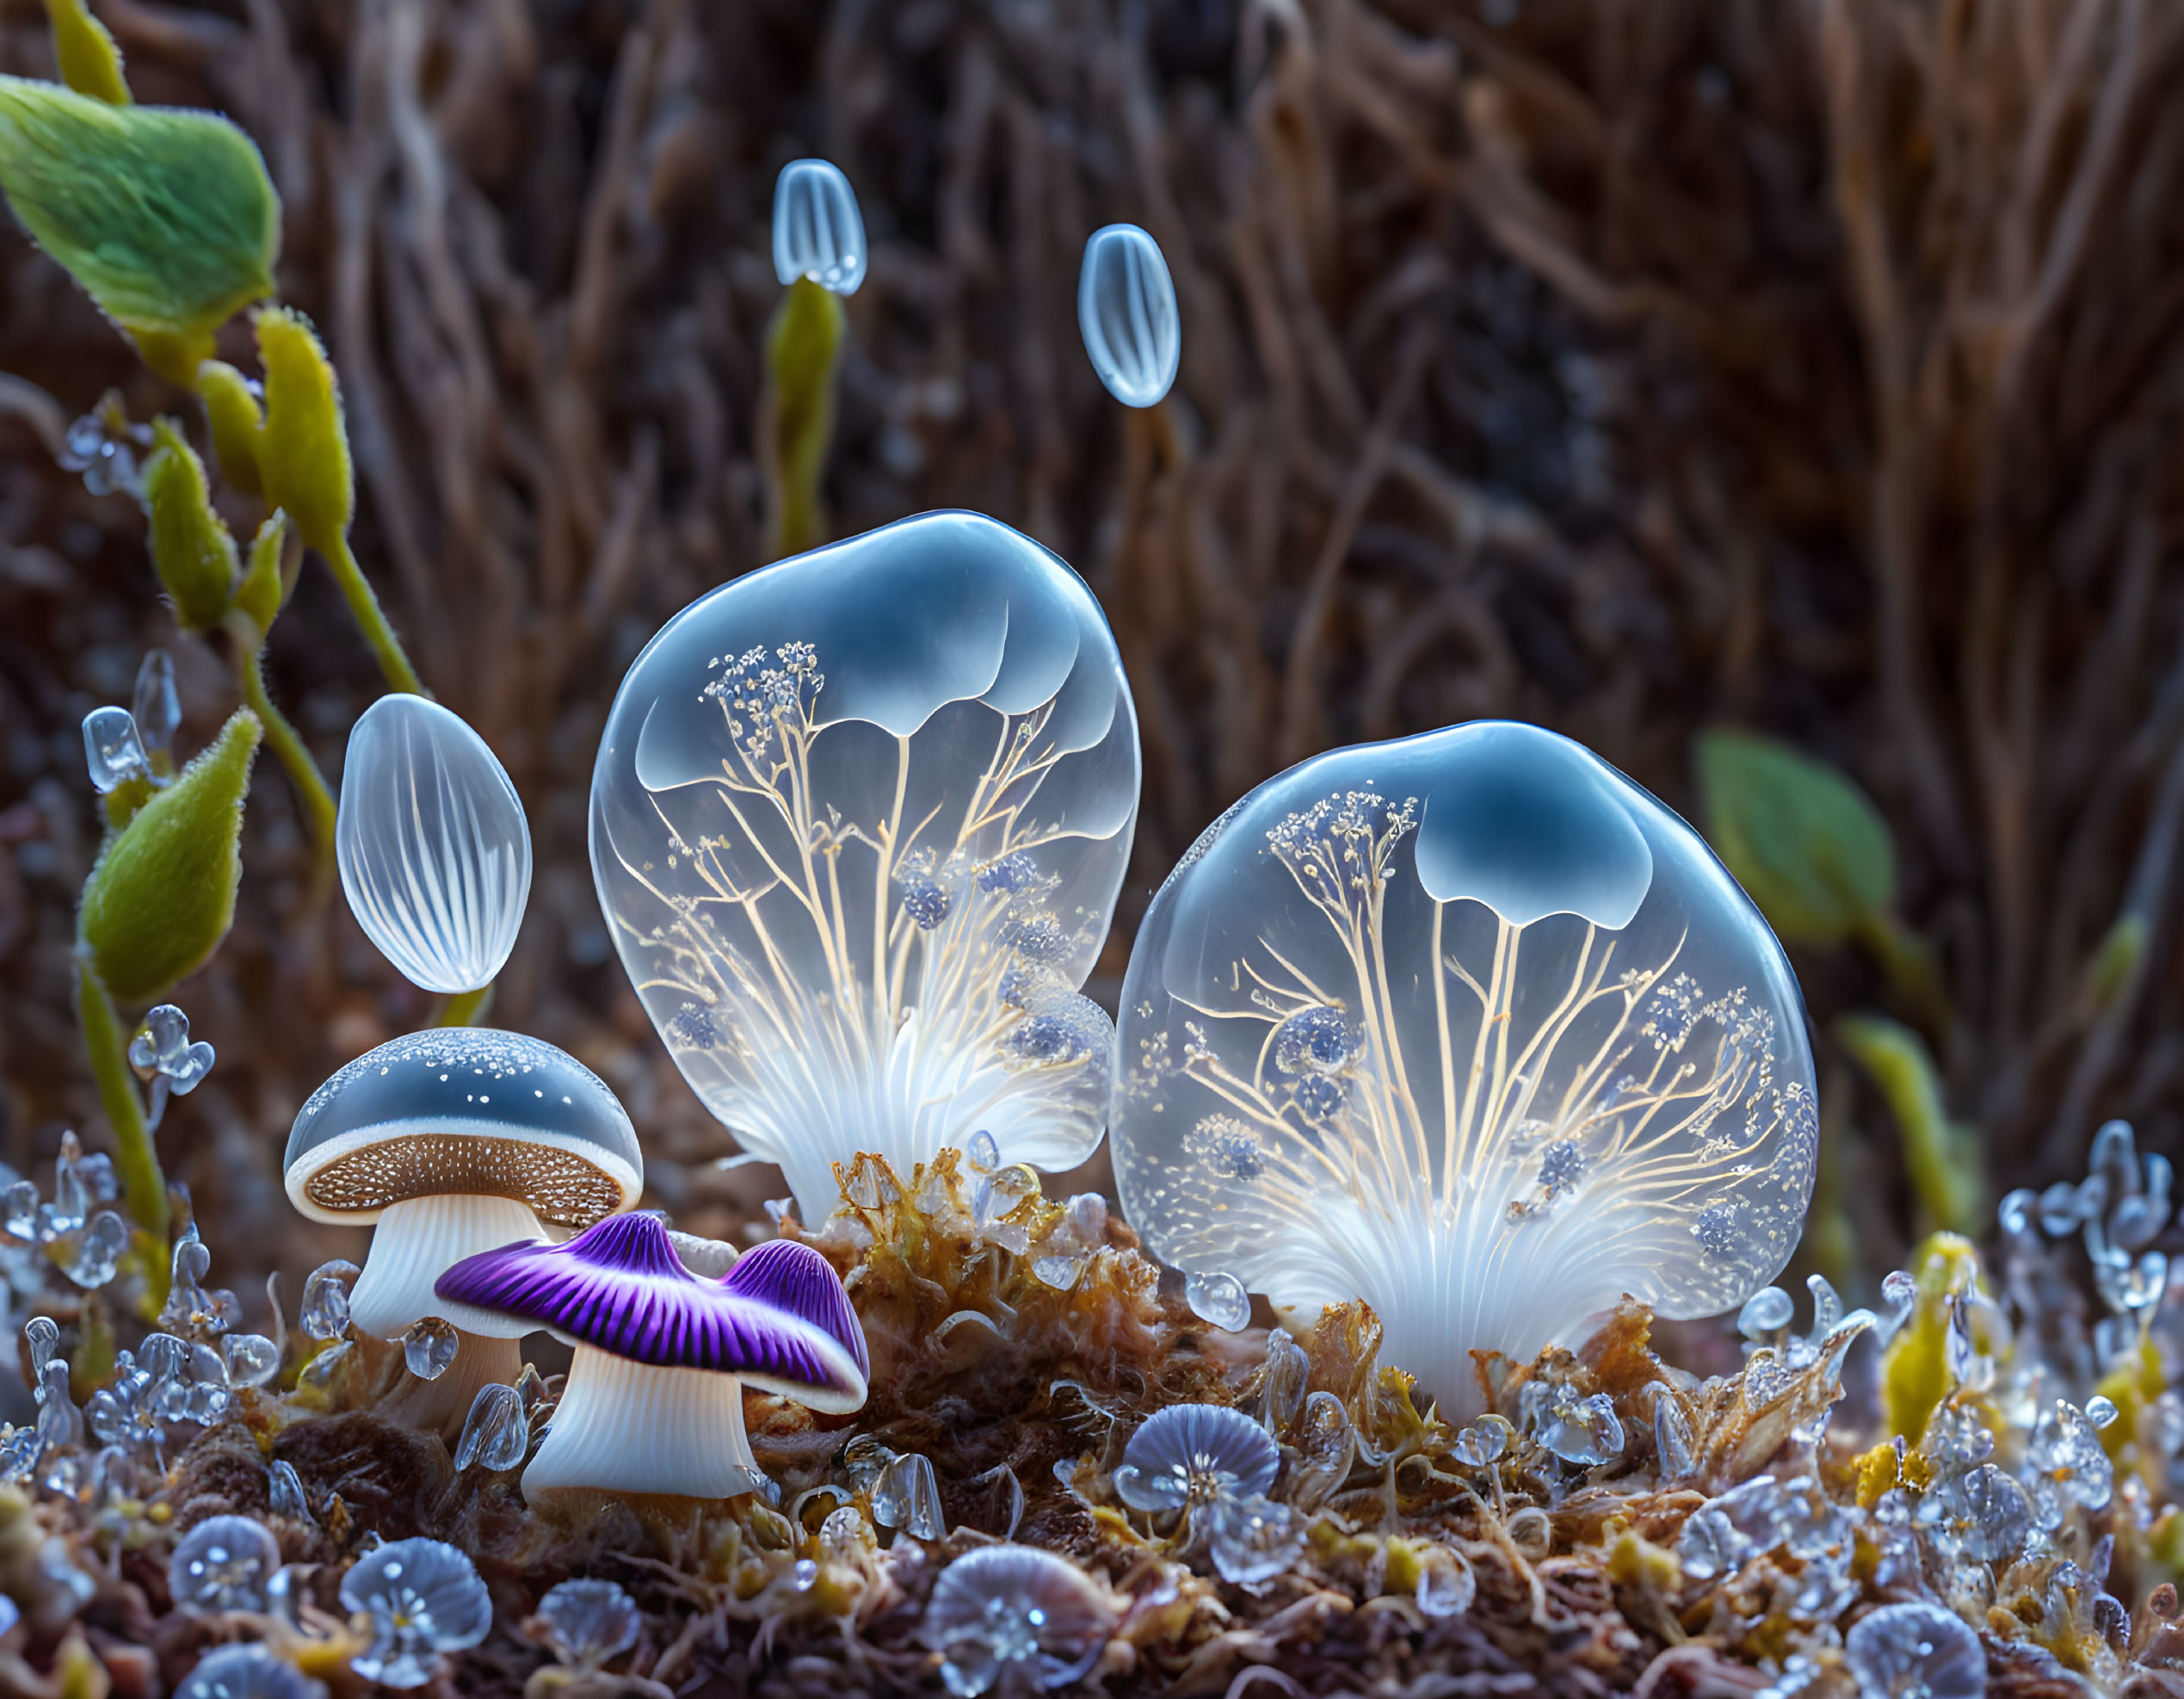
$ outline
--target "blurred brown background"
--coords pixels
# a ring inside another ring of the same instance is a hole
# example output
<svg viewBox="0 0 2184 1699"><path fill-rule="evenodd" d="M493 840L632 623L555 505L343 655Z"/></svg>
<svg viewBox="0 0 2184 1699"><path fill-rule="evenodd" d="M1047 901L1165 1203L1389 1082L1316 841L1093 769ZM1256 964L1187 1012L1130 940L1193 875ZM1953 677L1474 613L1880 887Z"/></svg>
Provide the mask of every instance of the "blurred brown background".
<svg viewBox="0 0 2184 1699"><path fill-rule="evenodd" d="M1497 714L1576 735L1689 812L1693 733L1729 721L1783 735L1856 775L1896 827L1905 912L1940 951L1954 1013L1940 1046L1953 1114L1978 1127L1995 1189L2074 1173L2100 1115L2134 1116L2144 1146L2178 1153L2184 983L2171 940L2184 786L2184 575L2177 562L2184 312L2184 9L2149 0L227 0L200 8L98 0L141 99L222 108L258 139L287 207L281 294L314 315L342 372L361 481L357 547L430 686L489 738L524 794L540 860L529 917L491 1017L566 1045L621 1092L653 1156L655 1195L698 1231L728 1232L780 1186L771 1170L712 1171L731 1146L673 1072L610 954L583 852L592 751L621 670L665 615L761 559L756 421L774 172L822 152L855 184L874 249L852 321L829 494L837 534L942 504L979 508L1039 536L1085 574L1113 619L1138 698L1147 776L1135 864L1100 982L1110 994L1150 888L1228 800L1306 752ZM129 497L94 497L52 461L57 431L117 385L136 418L183 407L11 226L1 236L0 492L0 1156L42 1180L64 1126L105 1140L69 1010L71 910L98 839L77 722L128 693L147 646L174 652L193 751L236 700L225 661L165 615ZM193 1188L219 1279L257 1308L266 1269L299 1274L349 1241L296 1220L279 1193L280 1145L304 1096L336 1066L427 1015L342 910L299 915L303 843L279 767L263 760L250 799L241 915L221 956L177 996L221 1060L160 1134L169 1168ZM1101 390L1077 342L1074 280L1086 234L1118 219L1144 224L1166 250L1184 316L1183 374L1163 411L1131 415ZM1885 1111L1827 1044L1829 1019L1881 996L1869 966L1849 950L1798 960L1822 1043L1833 1194L1869 1280L1898 1262L1916 1222ZM336 776L347 726L379 687L329 581L314 565L272 639L273 690ZM38 0L0 0L0 71L53 74ZM2119 985L2087 989L2099 942L2134 918L2151 942Z"/></svg>

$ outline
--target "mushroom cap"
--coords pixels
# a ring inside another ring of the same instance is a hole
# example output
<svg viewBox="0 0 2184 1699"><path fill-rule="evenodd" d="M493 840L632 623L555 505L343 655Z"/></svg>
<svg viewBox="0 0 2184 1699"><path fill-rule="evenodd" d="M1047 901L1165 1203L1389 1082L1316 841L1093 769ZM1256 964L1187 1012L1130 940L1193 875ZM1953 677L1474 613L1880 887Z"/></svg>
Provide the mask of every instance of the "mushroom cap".
<svg viewBox="0 0 2184 1699"><path fill-rule="evenodd" d="M392 1040L343 1066L312 1095L293 1123L284 1160L286 1190L297 1209L310 1219L343 1225L372 1223L388 1205L417 1197L459 1194L504 1196L523 1202L547 1223L579 1228L635 1203L642 1189L642 1156L628 1115L607 1084L565 1051L527 1035L485 1028L429 1029Z"/></svg>
<svg viewBox="0 0 2184 1699"><path fill-rule="evenodd" d="M796 1241L774 1240L744 1253L719 1281L702 1278L684 1267L660 1218L645 1213L610 1216L563 1245L517 1245L467 1257L441 1276L435 1290L443 1299L534 1321L560 1339L653 1367L695 1368L727 1374L820 1411L850 1412L864 1404L870 1370L866 1339L839 1276L820 1252Z"/></svg>

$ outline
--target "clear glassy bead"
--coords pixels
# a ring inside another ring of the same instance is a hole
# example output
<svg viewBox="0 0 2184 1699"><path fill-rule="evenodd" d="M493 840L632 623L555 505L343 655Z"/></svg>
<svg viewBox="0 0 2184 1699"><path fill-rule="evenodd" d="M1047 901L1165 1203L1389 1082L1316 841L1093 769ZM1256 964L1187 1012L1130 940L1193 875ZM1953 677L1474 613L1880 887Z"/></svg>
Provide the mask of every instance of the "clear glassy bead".
<svg viewBox="0 0 2184 1699"><path fill-rule="evenodd" d="M108 1210L101 1212L89 1221L73 1257L65 1267L71 1282L88 1290L108 1284L115 1276L120 1259L128 1248L128 1227L117 1213Z"/></svg>
<svg viewBox="0 0 2184 1699"><path fill-rule="evenodd" d="M151 767L137 723L129 710L114 705L94 709L83 721L83 735L89 776L96 790L102 794L110 794L132 779L151 778Z"/></svg>
<svg viewBox="0 0 2184 1699"><path fill-rule="evenodd" d="M1303 1549L1306 1524L1292 1509L1259 1495L1243 1498L1222 1494L1201 1512L1206 1523L1209 1553L1222 1578L1237 1585L1264 1582L1288 1569Z"/></svg>
<svg viewBox="0 0 2184 1699"><path fill-rule="evenodd" d="M411 1324L402 1337L404 1362L410 1373L423 1381L436 1380L453 1364L460 1342L456 1328L438 1316L426 1316Z"/></svg>
<svg viewBox="0 0 2184 1699"><path fill-rule="evenodd" d="M228 1333L220 1339L219 1349L223 1367L231 1389L256 1388L268 1384L280 1369L280 1352L273 1339L256 1334Z"/></svg>
<svg viewBox="0 0 2184 1699"><path fill-rule="evenodd" d="M785 165L777 181L773 211L773 251L777 278L784 287L808 275L836 295L853 295L864 280L867 256L864 226L855 195L842 171L825 159L806 158Z"/></svg>
<svg viewBox="0 0 2184 1699"><path fill-rule="evenodd" d="M1231 1332L1239 1331L1249 1325L1250 1300L1241 1281L1231 1273L1191 1274L1186 1279L1186 1299L1194 1313L1210 1325Z"/></svg>
<svg viewBox="0 0 2184 1699"><path fill-rule="evenodd" d="M1790 1294L1778 1287L1765 1287L1746 1301L1738 1315L1737 1325L1739 1332L1748 1338L1762 1340L1790 1325L1795 1309Z"/></svg>
<svg viewBox="0 0 2184 1699"><path fill-rule="evenodd" d="M305 1279L299 1319L300 1330L309 1338L323 1341L341 1338L349 1327L349 1292L362 1272L357 1264L341 1259L322 1263Z"/></svg>
<svg viewBox="0 0 2184 1699"><path fill-rule="evenodd" d="M1180 361L1180 320L1174 287L1163 255L1151 237L1136 226L1118 223L1098 231L1089 239L1083 261L1078 293L1079 324L1087 354L1103 384L1117 399L1132 407L1149 407L1162 400L1172 386Z"/></svg>
<svg viewBox="0 0 2184 1699"><path fill-rule="evenodd" d="M490 1385L479 1389L466 1416L454 1455L455 1467L465 1470L475 1463L489 1470L503 1471L516 1467L525 1460L530 1438L528 1418L521 1395L511 1386Z"/></svg>
<svg viewBox="0 0 2184 1699"><path fill-rule="evenodd" d="M156 647L148 650L139 669L134 688L133 714L144 747L151 751L168 751L180 722L181 714L172 659L165 650Z"/></svg>
<svg viewBox="0 0 2184 1699"><path fill-rule="evenodd" d="M932 1541L946 1538L947 1529L935 1473L929 1459L922 1454L901 1454L884 1467L873 1486L871 1496L874 1518L884 1526L899 1528L916 1537Z"/></svg>
<svg viewBox="0 0 2184 1699"><path fill-rule="evenodd" d="M503 768L478 735L453 713L412 694L383 695L368 708L351 732L336 824L337 861L350 908L373 942L406 977L423 989L447 994L477 991L495 979L513 948L530 887L533 863L530 837L521 801Z"/></svg>

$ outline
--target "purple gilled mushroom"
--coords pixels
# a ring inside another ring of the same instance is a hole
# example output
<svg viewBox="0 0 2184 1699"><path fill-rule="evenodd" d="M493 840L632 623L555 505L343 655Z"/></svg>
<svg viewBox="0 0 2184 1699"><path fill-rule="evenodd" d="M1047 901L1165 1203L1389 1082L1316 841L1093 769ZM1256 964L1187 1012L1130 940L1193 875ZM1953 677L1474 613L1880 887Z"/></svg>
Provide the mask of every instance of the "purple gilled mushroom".
<svg viewBox="0 0 2184 1699"><path fill-rule="evenodd" d="M608 1217L562 1245L517 1245L471 1257L450 1268L436 1283L440 1298L534 1323L574 1347L574 1358L547 1436L521 1477L527 1501L559 1488L713 1500L755 1489L759 1476L745 1432L740 1388L745 1383L825 1412L853 1412L865 1402L870 1366L864 1335L838 1275L818 1251L793 1240L773 1240L740 1257L718 1281L689 1272L659 1217L648 1213Z"/></svg>

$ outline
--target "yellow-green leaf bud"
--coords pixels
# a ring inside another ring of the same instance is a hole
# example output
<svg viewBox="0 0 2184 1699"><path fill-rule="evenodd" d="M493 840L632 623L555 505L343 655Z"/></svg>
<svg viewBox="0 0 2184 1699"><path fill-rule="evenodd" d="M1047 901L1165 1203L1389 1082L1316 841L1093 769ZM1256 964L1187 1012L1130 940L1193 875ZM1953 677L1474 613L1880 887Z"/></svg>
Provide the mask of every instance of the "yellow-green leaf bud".
<svg viewBox="0 0 2184 1699"><path fill-rule="evenodd" d="M262 309L255 318L263 377L264 422L258 444L258 463L265 495L273 504L287 510L306 545L331 555L346 534L354 505L353 473L336 374L314 331L304 315L285 307Z"/></svg>
<svg viewBox="0 0 2184 1699"><path fill-rule="evenodd" d="M240 874L239 835L251 763L263 733L260 720L249 708L238 708L216 739L108 841L84 887L78 917L78 935L108 989L125 1005L149 1003L206 961L231 926Z"/></svg>
<svg viewBox="0 0 2184 1699"><path fill-rule="evenodd" d="M268 633L283 602L284 590L281 571L282 553L289 527L286 511L277 509L266 518L250 547L249 566L233 599L235 607L252 621L260 640Z"/></svg>
<svg viewBox="0 0 2184 1699"><path fill-rule="evenodd" d="M122 57L111 34L88 9L83 0L46 0L56 59L62 80L71 90L115 105L131 105L133 98L123 72Z"/></svg>
<svg viewBox="0 0 2184 1699"><path fill-rule="evenodd" d="M263 419L256 389L238 368L219 360L205 360L196 368L194 385L205 409L215 456L222 477L230 487L243 494L258 495L262 487L257 460L257 446Z"/></svg>
<svg viewBox="0 0 2184 1699"><path fill-rule="evenodd" d="M155 450L145 464L144 476L151 553L157 571L173 604L176 619L185 628L202 632L215 627L225 615L234 590L238 557L229 529L211 506L203 463L170 420L162 418L154 423Z"/></svg>
<svg viewBox="0 0 2184 1699"><path fill-rule="evenodd" d="M0 76L0 188L23 226L112 318L151 352L209 344L210 333L241 306L271 293L280 235L279 201L255 144L231 121L207 112L113 104L52 83ZM188 383L194 361L180 376Z"/></svg>

